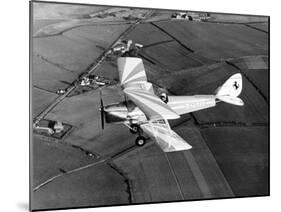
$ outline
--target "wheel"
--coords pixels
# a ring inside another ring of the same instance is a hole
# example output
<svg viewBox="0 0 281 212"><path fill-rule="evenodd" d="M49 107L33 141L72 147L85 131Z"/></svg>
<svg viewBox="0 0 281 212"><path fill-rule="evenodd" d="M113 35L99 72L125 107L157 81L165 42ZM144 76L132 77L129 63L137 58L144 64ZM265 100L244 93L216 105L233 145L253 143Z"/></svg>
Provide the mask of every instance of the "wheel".
<svg viewBox="0 0 281 212"><path fill-rule="evenodd" d="M139 129L139 126L135 124L132 124L130 130L131 133L134 134L138 133Z"/></svg>
<svg viewBox="0 0 281 212"><path fill-rule="evenodd" d="M138 136L136 140L136 145L139 146L143 146L145 144L146 140L143 136Z"/></svg>

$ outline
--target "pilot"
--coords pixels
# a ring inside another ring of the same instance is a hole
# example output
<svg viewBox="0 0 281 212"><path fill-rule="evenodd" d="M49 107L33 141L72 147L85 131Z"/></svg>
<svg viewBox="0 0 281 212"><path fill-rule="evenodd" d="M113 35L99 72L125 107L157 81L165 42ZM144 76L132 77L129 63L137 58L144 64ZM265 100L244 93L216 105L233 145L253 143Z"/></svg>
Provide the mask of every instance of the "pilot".
<svg viewBox="0 0 281 212"><path fill-rule="evenodd" d="M160 94L160 98L164 103L168 103L168 98L167 94L163 92L163 93Z"/></svg>

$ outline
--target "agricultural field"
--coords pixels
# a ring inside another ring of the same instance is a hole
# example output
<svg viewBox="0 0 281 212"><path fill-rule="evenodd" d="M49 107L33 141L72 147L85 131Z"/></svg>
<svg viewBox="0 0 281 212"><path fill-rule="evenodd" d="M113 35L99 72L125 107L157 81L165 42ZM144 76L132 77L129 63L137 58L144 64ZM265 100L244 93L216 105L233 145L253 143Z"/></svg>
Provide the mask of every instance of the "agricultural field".
<svg viewBox="0 0 281 212"><path fill-rule="evenodd" d="M240 128L227 127L223 128L211 129L209 128L200 130L208 146L213 153L224 175L231 186L234 193L238 196L261 195L269 194L269 184L264 182L268 182L268 142L268 134L269 132L267 127L242 127Z"/></svg>
<svg viewBox="0 0 281 212"><path fill-rule="evenodd" d="M31 153L33 161L31 170L32 176L31 188L33 209L60 208L132 204L182 200L193 200L258 195L268 195L269 189L268 180L269 111L268 18L264 17L210 14L212 18L205 22L171 19L172 11L68 5L49 6L46 4L34 3L32 50L31 95L33 120L58 120L71 126L71 130L61 139L36 133L32 134ZM241 73L243 80L243 90L240 96L246 105L240 107L220 102L216 107L184 115L179 119L170 121L171 127L194 148L190 150L170 153L164 153L151 138L144 147L136 147L135 142L136 135L131 134L124 124L105 124L105 129L101 130L100 100L101 96L105 105L125 100L120 84L116 61L118 56L109 53L117 40L129 40L144 45L138 56L143 59L148 80L157 88L165 90L169 95L182 95L213 94L232 74ZM112 82L101 89L97 86L82 86L80 82L83 75L96 75ZM62 94L56 92L61 89L67 92Z"/></svg>
<svg viewBox="0 0 281 212"><path fill-rule="evenodd" d="M53 93L48 91L42 90L39 89L34 86L32 90L32 117L36 117L45 107L57 97L57 95Z"/></svg>
<svg viewBox="0 0 281 212"><path fill-rule="evenodd" d="M195 22L190 22L182 21L172 22L166 21L168 22L162 22L156 23L156 26L166 31L180 41L186 46L193 50L198 54L211 59L217 60L240 57L245 56L266 54L268 49L267 44L267 33L261 32L248 27L242 24L217 24L205 22L199 24Z"/></svg>

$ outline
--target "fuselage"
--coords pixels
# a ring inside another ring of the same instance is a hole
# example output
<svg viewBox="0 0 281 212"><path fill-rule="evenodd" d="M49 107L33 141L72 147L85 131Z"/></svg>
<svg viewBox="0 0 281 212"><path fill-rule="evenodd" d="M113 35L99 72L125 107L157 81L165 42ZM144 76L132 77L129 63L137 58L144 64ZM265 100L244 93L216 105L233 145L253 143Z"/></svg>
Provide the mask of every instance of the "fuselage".
<svg viewBox="0 0 281 212"><path fill-rule="evenodd" d="M169 101L167 103L171 109L179 115L188 113L216 106L216 97L213 95L197 95L193 96L168 96ZM145 122L147 119L144 113L131 101L122 102L111 104L104 107L105 119L107 123L118 122L122 122L130 120L133 123Z"/></svg>

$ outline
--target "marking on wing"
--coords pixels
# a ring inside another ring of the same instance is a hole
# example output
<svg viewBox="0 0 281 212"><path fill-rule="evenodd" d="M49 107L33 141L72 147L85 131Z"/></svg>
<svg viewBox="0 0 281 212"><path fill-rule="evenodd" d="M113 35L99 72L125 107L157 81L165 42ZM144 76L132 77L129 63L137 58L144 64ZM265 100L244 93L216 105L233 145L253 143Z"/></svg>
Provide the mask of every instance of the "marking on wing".
<svg viewBox="0 0 281 212"><path fill-rule="evenodd" d="M145 77L146 78L142 81L147 81L144 67L142 63L140 61L136 66L136 68L135 66L126 77L123 77L122 81L125 82L131 81L134 77L134 76L138 75L142 74L141 75Z"/></svg>
<svg viewBox="0 0 281 212"><path fill-rule="evenodd" d="M132 76L132 77L122 81L123 84L128 83L135 82L139 82L141 81L146 82L147 78L146 80L146 76L144 72L140 72L136 74Z"/></svg>
<svg viewBox="0 0 281 212"><path fill-rule="evenodd" d="M123 83L126 78L130 75L130 73L136 69L136 70L140 70L137 67L142 65L141 60L142 59L136 58L119 58L118 61L118 66L119 70L120 78L121 83Z"/></svg>
<svg viewBox="0 0 281 212"><path fill-rule="evenodd" d="M131 70L133 70L138 64L135 60L131 60L126 58L124 61L124 67L123 71L122 80L124 79L130 74Z"/></svg>

